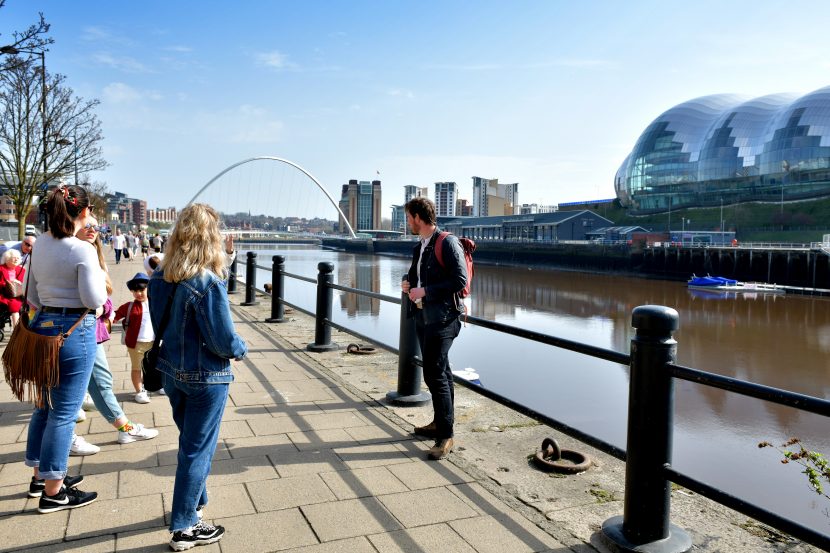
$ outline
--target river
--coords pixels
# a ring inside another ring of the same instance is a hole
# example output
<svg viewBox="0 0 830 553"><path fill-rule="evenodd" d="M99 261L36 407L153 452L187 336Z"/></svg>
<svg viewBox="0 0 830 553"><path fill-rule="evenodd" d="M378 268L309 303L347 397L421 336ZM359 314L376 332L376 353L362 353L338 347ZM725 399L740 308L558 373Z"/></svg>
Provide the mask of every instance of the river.
<svg viewBox="0 0 830 553"><path fill-rule="evenodd" d="M558 270L477 264L470 301L471 315L627 353L632 339L631 312L638 305L653 304L669 306L679 311L678 363L710 372L823 398L830 398L830 299L796 296L750 295L708 297L688 290L683 283ZM676 381L673 465L681 471L827 534L830 530L830 500L814 493L796 464L782 465L777 451L756 447L764 439L779 445L793 435L801 438L808 448L830 455L830 435L827 418L683 381ZM449 353L454 369L473 367L480 375L483 386L625 449L628 367L467 325ZM409 265L409 259L329 251L312 246L240 246L241 251L258 251L257 264L270 267L273 254L285 255L287 272L316 278L318 261L332 261L337 284L398 296L399 284ZM399 305L335 291L333 320L380 342L398 347ZM285 300L314 311L315 285L285 278ZM271 279L270 272L257 271L258 288ZM240 273L244 273L244 256L240 256Z"/></svg>

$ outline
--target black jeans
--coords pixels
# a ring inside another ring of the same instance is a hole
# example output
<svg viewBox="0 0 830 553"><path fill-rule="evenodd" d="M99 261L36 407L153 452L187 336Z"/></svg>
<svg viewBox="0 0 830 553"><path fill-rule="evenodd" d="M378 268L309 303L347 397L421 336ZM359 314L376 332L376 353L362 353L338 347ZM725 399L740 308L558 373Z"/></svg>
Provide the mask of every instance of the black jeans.
<svg viewBox="0 0 830 553"><path fill-rule="evenodd" d="M432 396L434 415L434 420L436 424L436 438L440 440L453 437L454 411L454 394L453 379L448 358L448 353L453 342L460 332L461 326L460 318L456 318L446 323L424 325L420 313L415 315L416 323L416 331L422 352L424 380Z"/></svg>

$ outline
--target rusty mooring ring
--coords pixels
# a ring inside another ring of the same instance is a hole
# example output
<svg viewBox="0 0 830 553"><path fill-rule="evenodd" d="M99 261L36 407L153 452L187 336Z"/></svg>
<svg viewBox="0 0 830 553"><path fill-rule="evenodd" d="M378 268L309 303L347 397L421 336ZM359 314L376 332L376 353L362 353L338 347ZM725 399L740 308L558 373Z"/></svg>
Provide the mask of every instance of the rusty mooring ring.
<svg viewBox="0 0 830 553"><path fill-rule="evenodd" d="M347 345L346 351L351 354L360 354L364 355L369 354L373 354L377 352L376 348L372 347L364 346L354 343Z"/></svg>
<svg viewBox="0 0 830 553"><path fill-rule="evenodd" d="M556 441L551 438L545 438L542 444L542 449L534 455L534 462L537 467L545 471L563 473L574 474L586 471L590 468L592 462L589 456L578 451L573 450L561 449ZM561 461L569 461L566 463Z"/></svg>

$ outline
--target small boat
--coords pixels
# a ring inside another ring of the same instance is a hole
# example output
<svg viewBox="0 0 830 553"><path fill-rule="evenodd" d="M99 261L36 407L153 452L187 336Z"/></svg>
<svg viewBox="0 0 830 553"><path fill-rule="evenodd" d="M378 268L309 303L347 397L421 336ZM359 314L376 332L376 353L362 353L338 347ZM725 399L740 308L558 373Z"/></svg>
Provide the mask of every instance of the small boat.
<svg viewBox="0 0 830 553"><path fill-rule="evenodd" d="M752 282L747 283L728 278L708 275L704 277L699 277L693 274L691 279L687 283L689 289L723 292L746 293L785 294L785 288L773 284Z"/></svg>

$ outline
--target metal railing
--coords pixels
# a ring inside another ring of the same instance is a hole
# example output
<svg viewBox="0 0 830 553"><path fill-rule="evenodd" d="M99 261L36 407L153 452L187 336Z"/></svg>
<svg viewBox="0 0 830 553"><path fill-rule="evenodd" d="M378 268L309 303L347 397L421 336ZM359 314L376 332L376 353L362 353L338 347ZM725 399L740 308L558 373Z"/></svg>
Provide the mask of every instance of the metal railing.
<svg viewBox="0 0 830 553"><path fill-rule="evenodd" d="M674 309L661 306L639 306L632 311L632 326L637 330L627 354L471 316L464 317L467 323L630 367L627 444L625 450L488 389L459 378L457 383L602 451L626 463L624 514L604 521L601 538L616 552L659 551L665 553L688 552L692 546L690 535L670 522L671 482L675 483L820 548L830 551L830 536L735 496L679 471L671 465L674 406L674 379L684 380L830 418L830 401L711 373L675 364L677 347L672 333L678 329L679 315ZM388 400L401 404L416 404L428 401L429 396L420 392L420 349L415 336L413 318L408 316L408 299L403 293L400 298L334 284L332 280L333 263L321 261L317 279L285 272L285 256L273 256L273 267L255 265L256 252L248 252L245 280L246 300L242 305L252 305L256 292L255 269L271 271L271 317L266 321L283 322L283 306L289 306L315 317L315 342L307 346L310 351L327 351L339 347L331 342L331 327L349 332L369 341L373 340L332 321L333 290L402 305L398 348L383 346L399 355L398 390L387 394ZM283 298L283 281L286 277L317 285L317 301L315 314L289 302Z"/></svg>

